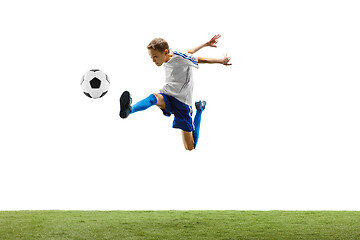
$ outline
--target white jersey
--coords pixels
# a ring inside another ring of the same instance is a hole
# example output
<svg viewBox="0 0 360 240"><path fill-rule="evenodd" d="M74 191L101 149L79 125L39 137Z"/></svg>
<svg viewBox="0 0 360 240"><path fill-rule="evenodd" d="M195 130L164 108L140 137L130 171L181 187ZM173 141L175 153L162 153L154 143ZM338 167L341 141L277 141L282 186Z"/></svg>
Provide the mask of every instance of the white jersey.
<svg viewBox="0 0 360 240"><path fill-rule="evenodd" d="M173 55L171 59L167 62L163 64L165 69L166 81L166 85L159 92L174 97L178 100L190 106L192 105L192 101L193 87L194 83L193 80L192 67L198 68L198 58L195 56L184 51L169 50Z"/></svg>

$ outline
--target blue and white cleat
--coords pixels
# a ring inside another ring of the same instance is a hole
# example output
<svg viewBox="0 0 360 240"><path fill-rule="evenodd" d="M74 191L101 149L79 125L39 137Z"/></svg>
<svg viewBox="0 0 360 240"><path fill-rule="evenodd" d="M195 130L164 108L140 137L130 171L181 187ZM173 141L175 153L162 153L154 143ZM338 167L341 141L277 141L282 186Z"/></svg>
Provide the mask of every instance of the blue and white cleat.
<svg viewBox="0 0 360 240"><path fill-rule="evenodd" d="M201 110L201 111L205 110L206 102L207 101L197 101L199 102L195 102L195 106L198 112L199 111Z"/></svg>

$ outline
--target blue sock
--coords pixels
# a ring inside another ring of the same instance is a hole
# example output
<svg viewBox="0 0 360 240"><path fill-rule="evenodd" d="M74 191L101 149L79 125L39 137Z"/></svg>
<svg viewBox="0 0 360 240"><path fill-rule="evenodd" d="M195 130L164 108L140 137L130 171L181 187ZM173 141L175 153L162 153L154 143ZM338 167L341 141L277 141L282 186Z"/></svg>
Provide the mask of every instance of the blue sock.
<svg viewBox="0 0 360 240"><path fill-rule="evenodd" d="M146 98L140 101L132 106L131 107L131 112L129 113L134 113L140 111L146 110L148 108L156 104L157 104L157 100L155 96L156 95L151 94Z"/></svg>
<svg viewBox="0 0 360 240"><path fill-rule="evenodd" d="M195 149L199 138L200 125L202 112L204 110L197 110L194 120L194 123L195 129L193 133L194 143L194 147Z"/></svg>

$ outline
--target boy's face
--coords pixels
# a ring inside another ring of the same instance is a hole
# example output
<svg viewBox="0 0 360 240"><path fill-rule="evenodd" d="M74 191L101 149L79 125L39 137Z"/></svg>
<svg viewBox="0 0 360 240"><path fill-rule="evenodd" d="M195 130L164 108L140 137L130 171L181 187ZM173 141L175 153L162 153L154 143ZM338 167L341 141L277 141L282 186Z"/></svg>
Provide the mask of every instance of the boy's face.
<svg viewBox="0 0 360 240"><path fill-rule="evenodd" d="M168 61L168 54L169 54L168 50L166 50L163 52L161 52L157 50L150 49L149 52L149 54L152 60L156 65L160 67L163 63Z"/></svg>

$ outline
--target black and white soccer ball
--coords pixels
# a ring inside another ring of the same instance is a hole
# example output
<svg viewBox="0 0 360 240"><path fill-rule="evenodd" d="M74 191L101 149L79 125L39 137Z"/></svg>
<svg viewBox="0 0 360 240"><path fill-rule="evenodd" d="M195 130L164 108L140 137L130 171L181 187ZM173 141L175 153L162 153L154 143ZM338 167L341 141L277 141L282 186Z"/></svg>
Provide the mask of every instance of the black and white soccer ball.
<svg viewBox="0 0 360 240"><path fill-rule="evenodd" d="M85 73L82 78L80 83L81 85L82 90L87 97L94 98L94 99L103 97L108 91L109 90L110 82L108 77L105 73L100 70L96 69L94 69Z"/></svg>

